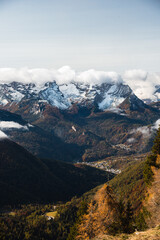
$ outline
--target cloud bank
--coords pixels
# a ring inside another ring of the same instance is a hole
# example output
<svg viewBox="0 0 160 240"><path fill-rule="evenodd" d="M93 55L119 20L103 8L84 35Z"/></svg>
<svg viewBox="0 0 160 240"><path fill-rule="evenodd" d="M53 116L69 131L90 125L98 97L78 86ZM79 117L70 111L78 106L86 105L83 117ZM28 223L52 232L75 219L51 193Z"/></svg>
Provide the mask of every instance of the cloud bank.
<svg viewBox="0 0 160 240"><path fill-rule="evenodd" d="M151 98L152 100L156 100L156 97L152 95L155 91L156 90L156 86L160 86L160 74L156 73L149 73L143 70L128 70L130 71L126 71L123 75L123 79L126 84L128 84L137 96L142 99L146 99Z"/></svg>
<svg viewBox="0 0 160 240"><path fill-rule="evenodd" d="M151 98L152 100L156 100L156 97L152 95L155 91L156 86L160 86L160 74L156 73L149 73L143 70L139 69L130 70L126 71L121 75L115 72L97 71L93 69L81 72L77 72L68 66L63 67L58 69L52 69L38 68L34 69L24 68L19 69L11 68L0 68L0 83L7 83L15 81L19 82L28 83L32 82L42 86L46 82L50 82L54 80L56 81L58 85L67 84L71 82L78 82L84 84L89 84L98 85L104 83L121 83L128 84L137 96L142 99L146 99Z"/></svg>
<svg viewBox="0 0 160 240"><path fill-rule="evenodd" d="M0 83L7 83L15 81L19 82L28 83L32 82L36 83L40 85L43 84L48 81L49 82L55 80L59 85L63 84L67 84L74 81L87 84L100 84L104 82L122 82L121 76L118 73L114 72L97 71L93 69L91 69L87 71L81 72L77 72L69 67L70 66L65 66L57 70L53 69L33 69L23 68L19 69L11 68L0 68Z"/></svg>

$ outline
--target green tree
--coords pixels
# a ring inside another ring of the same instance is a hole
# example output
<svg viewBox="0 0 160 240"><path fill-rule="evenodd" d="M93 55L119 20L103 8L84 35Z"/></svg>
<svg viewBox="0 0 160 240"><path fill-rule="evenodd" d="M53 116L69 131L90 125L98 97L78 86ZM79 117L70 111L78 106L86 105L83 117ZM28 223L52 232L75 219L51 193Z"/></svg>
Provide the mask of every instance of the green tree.
<svg viewBox="0 0 160 240"><path fill-rule="evenodd" d="M127 202L126 212L125 221L125 227L124 225L125 229L125 232L128 233L132 233L134 231L133 222L134 222L133 215L133 209L131 204L129 200Z"/></svg>
<svg viewBox="0 0 160 240"><path fill-rule="evenodd" d="M151 166L159 167L160 166L156 163L157 157L157 155L160 155L160 127L157 132L157 134L155 138L153 147L152 148L152 153L148 156L146 161L145 164L143 174L144 180L147 185L151 184L151 183L153 180L153 174L154 176Z"/></svg>
<svg viewBox="0 0 160 240"><path fill-rule="evenodd" d="M157 134L155 138L153 147L152 148L152 153L156 155L159 154L160 156L160 127L157 132Z"/></svg>

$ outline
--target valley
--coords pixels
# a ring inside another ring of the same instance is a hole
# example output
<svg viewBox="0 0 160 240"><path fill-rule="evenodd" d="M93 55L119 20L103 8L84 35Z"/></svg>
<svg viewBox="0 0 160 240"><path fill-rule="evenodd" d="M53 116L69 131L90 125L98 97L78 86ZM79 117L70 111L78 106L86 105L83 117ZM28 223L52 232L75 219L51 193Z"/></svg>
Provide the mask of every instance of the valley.
<svg viewBox="0 0 160 240"><path fill-rule="evenodd" d="M136 163L143 161L147 158L148 153L144 153L146 154L141 154L137 155L137 154L126 156L114 156L108 157L102 160L91 162L87 162L77 163L77 165L86 165L91 166L96 168L101 169L105 171L111 172L115 174L120 174L123 170L129 166L133 165Z"/></svg>

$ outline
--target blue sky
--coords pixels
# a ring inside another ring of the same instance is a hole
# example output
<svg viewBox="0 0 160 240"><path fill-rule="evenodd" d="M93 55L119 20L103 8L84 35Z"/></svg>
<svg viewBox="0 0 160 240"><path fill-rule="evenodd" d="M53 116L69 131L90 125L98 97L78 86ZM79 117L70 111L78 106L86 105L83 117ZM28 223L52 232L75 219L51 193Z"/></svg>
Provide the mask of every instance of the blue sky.
<svg viewBox="0 0 160 240"><path fill-rule="evenodd" d="M144 69L147 71L156 72L160 71L160 0L0 0L0 68L9 67L22 67L27 66L31 68L41 67L48 68L58 68L65 65L68 65L77 70L86 70L92 68L99 70L123 72L127 69Z"/></svg>

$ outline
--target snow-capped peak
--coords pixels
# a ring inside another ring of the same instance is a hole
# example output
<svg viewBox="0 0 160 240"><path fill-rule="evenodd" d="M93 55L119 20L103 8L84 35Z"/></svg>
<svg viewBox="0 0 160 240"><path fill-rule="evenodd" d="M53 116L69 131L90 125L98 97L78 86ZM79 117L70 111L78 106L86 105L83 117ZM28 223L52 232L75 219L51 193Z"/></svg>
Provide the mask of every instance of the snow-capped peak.
<svg viewBox="0 0 160 240"><path fill-rule="evenodd" d="M66 84L57 85L55 81L51 82L47 82L43 85L37 85L32 83L28 84L21 83L17 82L13 82L9 84L0 84L0 104L5 105L9 103L15 102L17 103L25 99L35 99L39 101L44 101L51 105L56 107L60 109L68 109L73 103L77 103L81 105L91 104L95 104L100 108L98 109L104 110L117 107L120 104L132 93L132 91L129 86L118 82L116 83L103 83L98 85L79 83L81 82L73 82Z"/></svg>
<svg viewBox="0 0 160 240"><path fill-rule="evenodd" d="M94 103L98 105L99 109L103 110L117 106L125 100L125 98L129 96L132 92L128 85L124 85L120 83L118 84L104 83L100 85L95 85L89 84L91 85L86 85L74 82L67 85L60 85L60 89L64 96L69 101L74 103L77 102L83 104L85 104L85 102L90 103Z"/></svg>
<svg viewBox="0 0 160 240"><path fill-rule="evenodd" d="M17 103L24 99L35 99L41 101L41 100L45 100L50 104L61 109L65 109L69 107L70 105L67 99L65 99L63 95L55 81L51 82L46 82L43 86L37 85L31 83L29 84L25 84L17 82L13 82L9 84L1 84L0 87L0 103L1 105L5 105L8 103L16 102Z"/></svg>

